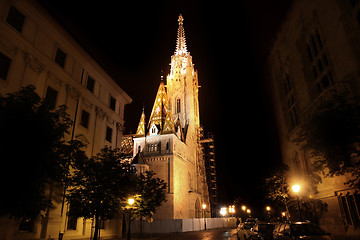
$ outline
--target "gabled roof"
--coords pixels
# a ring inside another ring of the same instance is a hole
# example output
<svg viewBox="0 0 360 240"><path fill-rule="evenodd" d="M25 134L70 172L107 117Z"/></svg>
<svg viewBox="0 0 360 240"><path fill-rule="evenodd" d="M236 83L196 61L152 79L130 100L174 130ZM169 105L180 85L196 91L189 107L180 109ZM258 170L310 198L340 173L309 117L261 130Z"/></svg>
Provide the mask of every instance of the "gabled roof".
<svg viewBox="0 0 360 240"><path fill-rule="evenodd" d="M161 80L160 84L155 100L152 110L148 125L148 128L154 124L159 127L159 134L162 134L175 133L175 130L173 118L171 113L170 106L164 83Z"/></svg>

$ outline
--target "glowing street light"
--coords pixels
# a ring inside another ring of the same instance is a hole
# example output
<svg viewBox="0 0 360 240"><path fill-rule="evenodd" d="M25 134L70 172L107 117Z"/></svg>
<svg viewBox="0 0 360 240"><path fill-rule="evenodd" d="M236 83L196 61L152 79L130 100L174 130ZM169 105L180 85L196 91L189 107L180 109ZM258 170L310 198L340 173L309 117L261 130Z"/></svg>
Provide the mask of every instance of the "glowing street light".
<svg viewBox="0 0 360 240"><path fill-rule="evenodd" d="M135 203L135 199L133 198L129 198L128 200L128 204L131 206Z"/></svg>
<svg viewBox="0 0 360 240"><path fill-rule="evenodd" d="M226 207L222 207L220 210L220 214L224 217L226 215L227 211Z"/></svg>
<svg viewBox="0 0 360 240"><path fill-rule="evenodd" d="M233 216L235 212L235 206L233 205L231 206L229 206L229 213L232 213Z"/></svg>
<svg viewBox="0 0 360 240"><path fill-rule="evenodd" d="M292 186L292 188L293 192L298 193L299 193L301 188L300 185L296 184Z"/></svg>
<svg viewBox="0 0 360 240"><path fill-rule="evenodd" d="M246 211L246 206L244 205L241 207L243 211Z"/></svg>

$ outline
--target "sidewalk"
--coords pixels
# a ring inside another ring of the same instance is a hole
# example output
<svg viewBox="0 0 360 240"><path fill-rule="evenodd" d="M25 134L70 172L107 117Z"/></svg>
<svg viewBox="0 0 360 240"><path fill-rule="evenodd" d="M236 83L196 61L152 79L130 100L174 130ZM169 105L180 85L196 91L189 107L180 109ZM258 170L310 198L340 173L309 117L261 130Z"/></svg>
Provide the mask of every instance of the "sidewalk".
<svg viewBox="0 0 360 240"><path fill-rule="evenodd" d="M234 228L216 228L218 229L213 229L197 231L186 232L164 233L155 233L150 236L150 234L143 234L143 237L140 239L137 233L131 236L131 240L169 240L167 239L175 240L179 239L180 240L187 240L185 239L191 240L210 239L214 240L218 239L221 240L228 239L235 240L237 239L236 234L236 229ZM127 238L126 237L121 240L127 240Z"/></svg>

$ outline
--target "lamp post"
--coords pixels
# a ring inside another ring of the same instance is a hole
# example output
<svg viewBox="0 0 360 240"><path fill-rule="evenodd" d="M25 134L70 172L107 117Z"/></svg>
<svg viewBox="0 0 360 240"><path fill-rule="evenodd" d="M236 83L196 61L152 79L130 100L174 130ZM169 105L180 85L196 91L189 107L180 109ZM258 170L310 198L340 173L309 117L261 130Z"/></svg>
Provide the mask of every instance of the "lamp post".
<svg viewBox="0 0 360 240"><path fill-rule="evenodd" d="M130 229L132 211L132 207L135 202L135 199L133 198L129 198L127 202L128 204L129 214L129 218L128 231L127 240L130 240L131 236L131 227Z"/></svg>
<svg viewBox="0 0 360 240"><path fill-rule="evenodd" d="M294 193L295 193L297 197L297 201L298 209L299 213L300 221L303 221L302 218L301 210L300 207L299 194L301 187L300 185L296 184L292 186L292 189Z"/></svg>
<svg viewBox="0 0 360 240"><path fill-rule="evenodd" d="M202 205L203 211L204 224L204 228L206 231L206 210L205 210L207 205L205 204Z"/></svg>
<svg viewBox="0 0 360 240"><path fill-rule="evenodd" d="M236 206L233 205L229 206L229 213L233 214L232 215L233 218L234 216L235 211L235 207Z"/></svg>
<svg viewBox="0 0 360 240"><path fill-rule="evenodd" d="M224 217L226 215L227 211L226 207L222 207L220 210L220 214Z"/></svg>
<svg viewBox="0 0 360 240"><path fill-rule="evenodd" d="M271 213L270 210L271 212L271 207L270 206L266 206L266 210L269 218L269 222L271 222Z"/></svg>
<svg viewBox="0 0 360 240"><path fill-rule="evenodd" d="M252 210L248 209L246 211L248 214L250 218L251 216L251 211Z"/></svg>

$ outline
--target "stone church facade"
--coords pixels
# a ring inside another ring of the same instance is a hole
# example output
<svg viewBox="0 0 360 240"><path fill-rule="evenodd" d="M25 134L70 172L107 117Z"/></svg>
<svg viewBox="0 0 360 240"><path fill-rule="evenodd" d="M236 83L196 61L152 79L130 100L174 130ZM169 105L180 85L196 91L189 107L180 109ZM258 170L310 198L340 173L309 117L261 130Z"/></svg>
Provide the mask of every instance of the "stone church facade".
<svg viewBox="0 0 360 240"><path fill-rule="evenodd" d="M176 49L174 54L171 58L171 68L169 73L166 78L166 84L161 80L148 123L144 120L146 119L144 112L142 113L137 131L133 139L133 156L141 154L145 163L149 166L149 170L154 171L158 177L164 180L167 184L167 201L159 208L154 216L155 219L183 219L203 217L203 212L202 205L206 203L208 213L210 212L209 205L209 198L206 179L204 160L200 139L200 134L201 130L199 116L199 107L198 92L199 88L197 71L195 70L191 55L187 50L182 16L180 14Z"/></svg>

